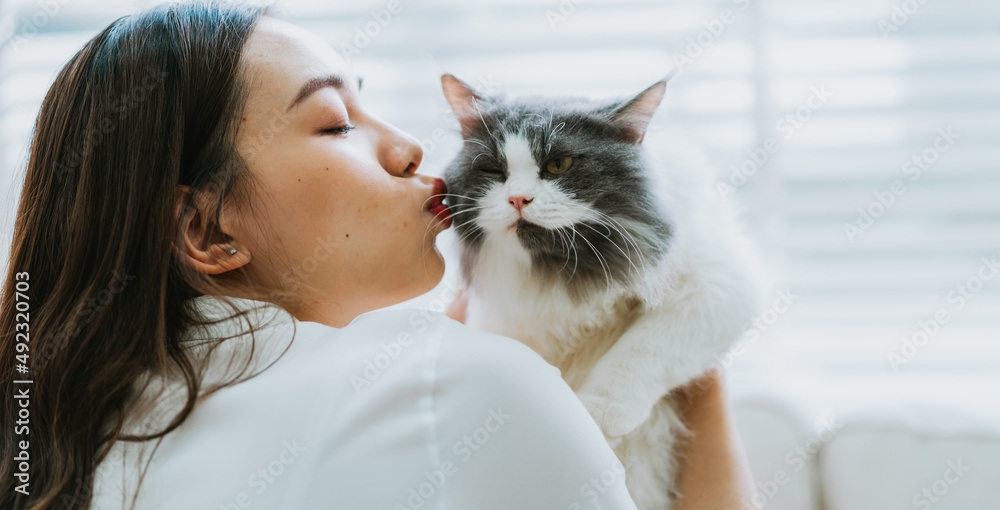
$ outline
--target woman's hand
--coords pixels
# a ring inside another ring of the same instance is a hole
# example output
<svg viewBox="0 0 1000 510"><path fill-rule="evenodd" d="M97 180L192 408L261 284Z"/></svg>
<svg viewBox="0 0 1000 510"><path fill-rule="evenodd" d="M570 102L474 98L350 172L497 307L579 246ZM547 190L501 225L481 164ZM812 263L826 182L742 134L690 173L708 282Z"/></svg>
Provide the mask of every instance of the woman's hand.
<svg viewBox="0 0 1000 510"><path fill-rule="evenodd" d="M681 464L677 480L680 496L675 510L730 510L744 507L744 500L748 506L755 491L752 474L736 428L732 410L726 397L723 374L713 368L708 373L686 385L681 391L680 400L684 422L692 432L692 436L679 445Z"/></svg>
<svg viewBox="0 0 1000 510"><path fill-rule="evenodd" d="M468 303L468 299L463 290L460 289L452 302L446 312L447 316L464 324L466 319L466 311Z"/></svg>

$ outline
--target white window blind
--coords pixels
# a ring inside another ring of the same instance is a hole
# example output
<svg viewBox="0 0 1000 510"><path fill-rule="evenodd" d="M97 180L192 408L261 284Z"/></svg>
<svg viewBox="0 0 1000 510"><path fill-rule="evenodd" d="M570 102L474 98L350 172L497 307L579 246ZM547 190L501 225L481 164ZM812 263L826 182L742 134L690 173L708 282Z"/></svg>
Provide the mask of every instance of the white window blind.
<svg viewBox="0 0 1000 510"><path fill-rule="evenodd" d="M733 198L744 206L749 229L758 240L780 289L790 289L793 298L787 311L770 310L760 317L760 336L736 362L752 364L778 358L798 363L836 363L890 370L889 353L904 355L902 338L912 338L942 309L951 319L897 368L997 365L1000 355L1000 277L984 283L959 311L948 295L975 278L984 258L1000 255L1000 3L984 0L869 1L851 0L638 0L488 1L420 0L339 2L286 0L280 4L284 16L318 34L346 56L365 79L363 97L369 109L423 141L425 171L436 174L457 150L459 138L439 87L440 72L451 72L481 89L520 94L570 93L598 97L635 93L680 66L652 128L681 128L704 149ZM9 238L26 138L42 95L59 67L91 35L119 15L138 10L140 2L68 2L16 50L10 38L0 54L0 159L5 190L5 240ZM1 4L3 24L32 19L41 4L22 0ZM858 224L859 209L879 211L878 195L888 204L871 224ZM946 144L937 140L941 131L953 133ZM847 235L845 223L863 231ZM905 194L891 192L898 179Z"/></svg>
<svg viewBox="0 0 1000 510"><path fill-rule="evenodd" d="M1000 355L1000 283L982 259L1000 260L1000 62L1000 3L988 1L772 1L765 4L761 66L774 117L796 107L804 87L822 82L833 94L829 102L775 160L772 169L782 189L777 202L785 209L782 241L777 248L786 254L787 280L802 295L780 340L795 355L813 360L863 362L879 368L901 370L930 365L996 366ZM869 222L858 209L873 217Z"/></svg>

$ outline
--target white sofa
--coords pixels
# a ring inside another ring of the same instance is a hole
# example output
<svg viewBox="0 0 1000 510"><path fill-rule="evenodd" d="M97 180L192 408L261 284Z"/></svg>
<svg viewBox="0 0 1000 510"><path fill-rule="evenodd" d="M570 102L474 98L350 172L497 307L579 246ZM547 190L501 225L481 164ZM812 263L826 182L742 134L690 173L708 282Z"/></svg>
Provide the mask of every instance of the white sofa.
<svg viewBox="0 0 1000 510"><path fill-rule="evenodd" d="M960 373L933 371L896 374L864 370L827 371L756 367L744 370L732 370L727 377L741 435L751 463L759 493L757 500L744 502L743 509L794 510L879 510L914 509L955 510L1000 510L1000 374L983 371Z"/></svg>

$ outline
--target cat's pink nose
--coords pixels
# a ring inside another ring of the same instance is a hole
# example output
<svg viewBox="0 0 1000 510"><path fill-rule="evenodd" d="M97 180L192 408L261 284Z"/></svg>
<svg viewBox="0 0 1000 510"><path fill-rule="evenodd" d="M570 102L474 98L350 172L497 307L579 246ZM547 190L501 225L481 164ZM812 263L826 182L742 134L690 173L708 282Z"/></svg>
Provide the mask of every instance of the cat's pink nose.
<svg viewBox="0 0 1000 510"><path fill-rule="evenodd" d="M508 199L509 202L520 214L523 207L531 203L533 199L522 196L509 196Z"/></svg>

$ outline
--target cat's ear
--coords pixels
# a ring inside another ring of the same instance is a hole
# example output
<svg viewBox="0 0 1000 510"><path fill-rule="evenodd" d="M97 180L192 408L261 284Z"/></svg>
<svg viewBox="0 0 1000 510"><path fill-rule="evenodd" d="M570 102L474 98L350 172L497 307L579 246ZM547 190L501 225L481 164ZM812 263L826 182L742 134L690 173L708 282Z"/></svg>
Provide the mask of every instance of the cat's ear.
<svg viewBox="0 0 1000 510"><path fill-rule="evenodd" d="M621 128L627 141L637 144L641 144L650 120L656 111L663 97L669 76L655 83L631 99L618 106L611 115L610 123Z"/></svg>
<svg viewBox="0 0 1000 510"><path fill-rule="evenodd" d="M482 121L479 107L486 100L469 85L450 74L442 74L441 79L444 95L460 124L463 136L470 137L473 131Z"/></svg>

